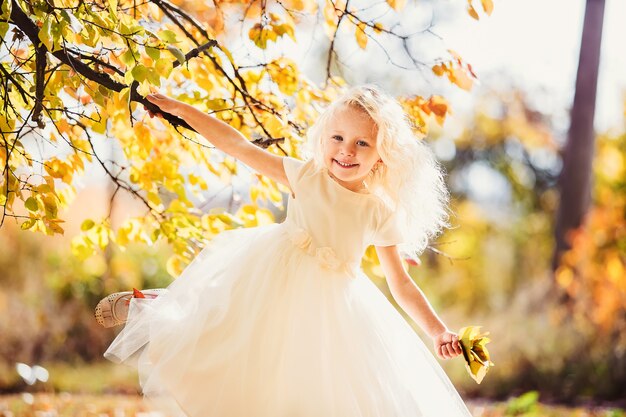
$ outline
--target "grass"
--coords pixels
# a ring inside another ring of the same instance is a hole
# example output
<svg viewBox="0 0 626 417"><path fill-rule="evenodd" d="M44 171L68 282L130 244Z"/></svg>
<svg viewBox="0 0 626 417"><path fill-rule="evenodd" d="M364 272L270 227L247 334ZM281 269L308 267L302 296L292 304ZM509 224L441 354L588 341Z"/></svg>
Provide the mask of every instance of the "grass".
<svg viewBox="0 0 626 417"><path fill-rule="evenodd" d="M59 362L41 364L49 373L49 379L45 382L37 381L34 387L29 388L17 373L14 367L0 366L0 375L4 377L0 382L0 387L7 392L16 392L27 390L41 392L66 392L87 395L120 394L134 395L138 394L140 389L136 370L128 366L115 364L104 361L93 363L76 363L72 364Z"/></svg>
<svg viewBox="0 0 626 417"><path fill-rule="evenodd" d="M161 413L150 409L149 405L136 395L93 395L62 393L58 394L38 393L34 394L23 393L10 395L0 396L0 417L168 417ZM541 404L538 400L538 395L534 392L529 392L519 397L513 398L505 402L492 403L488 402L468 401L467 404L474 417L626 417L624 410L605 408L592 408L556 406Z"/></svg>

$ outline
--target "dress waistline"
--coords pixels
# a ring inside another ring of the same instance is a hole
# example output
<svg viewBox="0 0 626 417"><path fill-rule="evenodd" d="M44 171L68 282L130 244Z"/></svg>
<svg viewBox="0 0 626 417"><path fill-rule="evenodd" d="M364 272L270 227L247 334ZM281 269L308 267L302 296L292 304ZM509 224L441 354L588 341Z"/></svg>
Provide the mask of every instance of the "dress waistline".
<svg viewBox="0 0 626 417"><path fill-rule="evenodd" d="M360 261L346 261L339 258L332 247L326 246L316 246L309 231L286 220L284 226L292 244L310 256L314 257L321 266L326 269L338 272L344 272L349 274L355 276L360 266Z"/></svg>

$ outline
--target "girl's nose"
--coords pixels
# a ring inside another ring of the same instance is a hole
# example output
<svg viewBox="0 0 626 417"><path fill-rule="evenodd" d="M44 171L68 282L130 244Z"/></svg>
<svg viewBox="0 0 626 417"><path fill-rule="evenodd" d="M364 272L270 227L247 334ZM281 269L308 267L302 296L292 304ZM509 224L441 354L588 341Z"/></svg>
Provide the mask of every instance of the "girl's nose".
<svg viewBox="0 0 626 417"><path fill-rule="evenodd" d="M348 144L342 147L342 153L348 155L354 155L355 151L355 147L352 145L350 144Z"/></svg>

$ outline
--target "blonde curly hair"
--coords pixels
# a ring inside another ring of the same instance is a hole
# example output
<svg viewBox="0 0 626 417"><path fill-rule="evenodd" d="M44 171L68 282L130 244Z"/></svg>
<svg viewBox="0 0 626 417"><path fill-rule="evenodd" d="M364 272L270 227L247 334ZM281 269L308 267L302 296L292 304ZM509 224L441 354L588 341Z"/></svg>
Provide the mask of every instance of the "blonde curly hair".
<svg viewBox="0 0 626 417"><path fill-rule="evenodd" d="M429 241L438 235L443 229L448 227L448 211L449 193L444 180L444 172L428 145L414 135L409 119L399 103L376 86L369 84L350 88L340 97L329 105L310 128L307 135L307 142L303 149L306 159L313 158L320 169L324 166L322 143L323 134L336 112L346 106L352 106L365 112L374 122L378 128L376 147L382 161L376 169L372 169L365 180L371 192L379 197L398 217L398 224L403 225L402 232L405 241L397 246L403 254L413 257L419 256L427 246Z"/></svg>

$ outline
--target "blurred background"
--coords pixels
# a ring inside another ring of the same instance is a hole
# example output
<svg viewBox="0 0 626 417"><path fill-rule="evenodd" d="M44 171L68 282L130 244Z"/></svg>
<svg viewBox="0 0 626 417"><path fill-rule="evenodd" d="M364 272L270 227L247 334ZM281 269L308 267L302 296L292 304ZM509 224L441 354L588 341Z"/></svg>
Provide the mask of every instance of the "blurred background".
<svg viewBox="0 0 626 417"><path fill-rule="evenodd" d="M409 265L410 273L451 330L478 324L491 333L488 347L494 366L479 386L468 376L461 357L440 362L476 415L587 415L626 416L626 384L626 57L622 51L625 35L626 2L619 0L495 0L492 16L477 20L469 18L463 1L408 1L406 14L416 28L430 27L417 44L422 57L438 53L444 44L470 63L479 80L469 92L387 62L383 51L370 44L364 51L338 43L344 57L335 69L350 84L374 81L395 95L410 93L444 95L453 109L442 126L432 126L425 138L444 165L452 195L453 225L422 256L420 265ZM13 221L4 222L0 235L0 415L55 415L78 395L90 404L81 415L114 413L108 395L123 395L116 409L131 415L146 411L134 398L140 392L133 370L106 362L101 356L118 330L99 327L93 316L93 309L102 296L121 289L164 287L174 280L169 260L173 249L165 244L128 244L123 251L114 245L79 260L72 251L72 240L87 219L110 214L112 227L141 212L141 203L121 192L111 208L111 184L99 166L88 165L84 176L76 178L77 190L74 202L59 216L65 219L65 236L25 232ZM207 190L193 203L205 210L222 207L235 214L249 201L250 170L242 165L239 176L226 178L206 173ZM310 23L298 27L299 44L281 44L281 52L293 58L313 82L324 81L326 47ZM395 306L382 276L366 258L363 267ZM224 35L235 55L248 47L238 32ZM266 205L279 222L284 214L279 205Z"/></svg>

